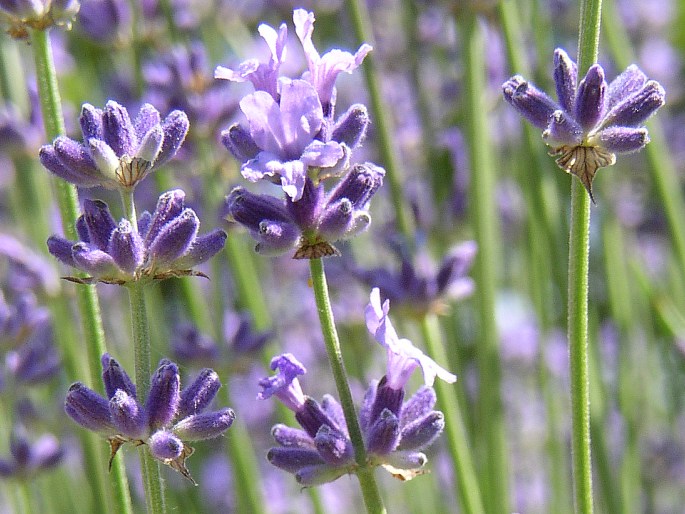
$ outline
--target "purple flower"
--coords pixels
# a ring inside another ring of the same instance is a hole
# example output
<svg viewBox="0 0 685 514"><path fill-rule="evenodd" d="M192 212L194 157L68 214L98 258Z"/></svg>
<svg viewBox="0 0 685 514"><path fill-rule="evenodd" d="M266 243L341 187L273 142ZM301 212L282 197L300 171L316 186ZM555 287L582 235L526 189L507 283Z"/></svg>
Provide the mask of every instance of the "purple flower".
<svg viewBox="0 0 685 514"><path fill-rule="evenodd" d="M52 235L47 242L50 253L63 263L88 273L90 277L84 279L71 277L70 280L80 283L90 283L94 281L119 284L142 279L162 279L174 276L197 275L202 273L191 271L192 267L206 261L222 249L227 235L219 229L204 235L198 235L200 221L193 210L185 206L185 193L181 190L172 190L161 195L154 213L142 212L136 227L124 218L117 225L105 202L84 200L84 213L77 221L77 229L81 240L77 242L69 241L59 236Z"/></svg>
<svg viewBox="0 0 685 514"><path fill-rule="evenodd" d="M10 454L9 458L0 458L0 478L16 478L26 480L31 478L42 471L54 468L62 461L64 450L55 436L51 434L44 434L32 442L23 434L23 430L14 430L10 438L9 444Z"/></svg>
<svg viewBox="0 0 685 514"><path fill-rule="evenodd" d="M287 197L284 201L268 195L253 194L241 187L237 187L227 196L225 204L225 215L248 228L253 238L258 241L256 252L266 255L278 255L295 249L294 259L320 258L324 256L339 255L332 242L351 238L367 229L372 220L368 211L370 199L382 184L385 170L368 162L355 167L331 190L325 195L322 183L316 187L310 179L306 178L301 199L296 202Z"/></svg>
<svg viewBox="0 0 685 514"><path fill-rule="evenodd" d="M80 120L83 137L82 143L63 136L58 137L52 144L43 146L39 154L42 165L59 177L80 187L102 186L107 188L130 191L154 169L158 168L174 156L183 142L189 127L188 117L181 111L173 111L162 121L159 113L151 104L144 104L135 119L131 120L128 110L111 99L102 111L89 104L83 104Z"/></svg>
<svg viewBox="0 0 685 514"><path fill-rule="evenodd" d="M270 449L266 457L273 465L295 475L297 482L304 486L313 486L333 481L345 474L355 473L357 469L354 452L341 406L331 395L325 395L321 403L303 394L296 377L304 372L304 368L290 353L273 358L272 368L279 368L278 374L259 381L264 391L257 397L263 399L276 395L293 411L301 429L279 424L272 427L272 434L279 446ZM427 460L421 450L431 444L444 429L444 420L442 413L433 410L436 396L432 388L425 386L403 404L404 389L395 390L387 385L387 379L383 378L380 382L374 381L366 392L360 414L360 422L370 465L383 467L407 480L420 473Z"/></svg>
<svg viewBox="0 0 685 514"><path fill-rule="evenodd" d="M152 378L148 397L144 403L137 398L135 386L116 360L105 353L102 358L103 376L107 398L102 397L79 382L72 385L66 397L65 410L74 421L89 430L96 431L108 437L111 448L110 463L122 444L147 445L152 456L176 470L194 483L185 465L185 459L195 451L185 442L215 438L224 433L231 425L235 417L233 410L226 408L216 411L207 410L221 385L218 376L214 371L206 369L186 388L181 390L178 366L164 358Z"/></svg>
<svg viewBox="0 0 685 514"><path fill-rule="evenodd" d="M477 245L472 241L467 241L450 248L437 270L429 268L425 259L420 258L416 259L416 264L409 259L403 249L397 245L390 246L401 260L400 270L393 272L385 268L367 269L356 267L352 269L352 273L368 286L381 288L385 295L396 307L401 306L421 315L429 312L444 313L448 307L445 300L457 300L470 296L474 289L474 281L466 275L470 269L477 251Z"/></svg>
<svg viewBox="0 0 685 514"><path fill-rule="evenodd" d="M556 161L563 170L578 177L592 198L591 186L597 169L615 164L616 153L627 153L641 150L649 141L647 130L641 125L665 103L665 91L658 82L648 79L637 66L631 65L608 85L605 79L604 70L597 64L591 66L582 80L578 84L577 67L563 49L556 49L554 56L554 77L558 103L517 74L502 85L504 97L524 118L543 131L543 138L553 149L554 154L559 156Z"/></svg>
<svg viewBox="0 0 685 514"><path fill-rule="evenodd" d="M82 5L77 17L81 30L90 38L103 44L111 44L116 41L124 39L126 34L130 27L131 19L131 8L128 2L121 0L89 0Z"/></svg>
<svg viewBox="0 0 685 514"><path fill-rule="evenodd" d="M381 304L379 288L374 288L370 295L370 301L365 310L366 325L369 331L374 337L378 343L386 349L388 359L386 375L388 386L397 390L402 389L409 379L412 372L420 366L422 370L425 385L431 387L437 377L449 383L455 382L457 377L443 368L417 348L409 340L399 338L388 316L389 308L389 299Z"/></svg>
<svg viewBox="0 0 685 514"><path fill-rule="evenodd" d="M278 84L278 75L281 63L285 60L286 52L287 28L284 22L279 28L278 32L269 25L261 24L258 28L258 32L266 42L271 53L271 57L268 63L261 63L256 59L250 59L240 64L237 70L226 68L222 66L216 66L214 78L238 82L252 81L255 91L264 91L277 101L279 97Z"/></svg>
<svg viewBox="0 0 685 514"><path fill-rule="evenodd" d="M369 44L362 44L354 55L345 51L334 49L321 56L315 48L312 41L315 20L314 13L308 12L303 9L297 9L292 13L297 35L301 42L307 59L309 73L306 77L314 87L327 116L332 114L335 103L335 81L338 75L342 72L350 73L360 66L365 57L373 49Z"/></svg>
<svg viewBox="0 0 685 514"><path fill-rule="evenodd" d="M321 130L324 119L321 103L315 90L308 82L301 80L293 80L281 82L280 102L277 103L271 95L263 91L258 91L241 99L240 106L248 121L251 137L260 151L254 158L244 163L241 169L242 175L251 182L255 182L266 177L274 177L279 180L284 191L294 202L301 199L309 167L335 168L345 156L345 151L342 145L335 141L324 142L315 138Z"/></svg>

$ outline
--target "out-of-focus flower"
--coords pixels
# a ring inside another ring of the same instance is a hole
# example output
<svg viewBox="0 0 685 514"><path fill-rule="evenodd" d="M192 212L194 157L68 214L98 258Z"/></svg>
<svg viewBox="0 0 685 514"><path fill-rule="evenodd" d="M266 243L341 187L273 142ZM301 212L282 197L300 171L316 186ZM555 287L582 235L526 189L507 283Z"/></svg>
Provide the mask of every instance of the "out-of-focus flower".
<svg viewBox="0 0 685 514"><path fill-rule="evenodd" d="M131 19L131 8L129 3L124 0L89 0L82 5L77 17L78 25L85 34L92 39L103 44L108 44L126 39L130 35Z"/></svg>
<svg viewBox="0 0 685 514"><path fill-rule="evenodd" d="M18 292L29 291L43 291L49 294L55 293L59 287L58 278L52 266L46 261L44 257L36 253L15 238L7 234L0 233L0 254L7 262L6 278L7 284L11 290Z"/></svg>
<svg viewBox="0 0 685 514"><path fill-rule="evenodd" d="M136 387L118 362L105 353L102 357L103 377L107 398L102 397L78 381L69 388L64 409L74 421L89 430L97 432L107 437L111 447L110 464L122 444L146 445L153 457L170 466L194 483L184 462L195 450L185 442L217 438L233 424L235 414L229 407L214 412L207 410L221 385L218 375L212 369L203 369L195 380L181 391L178 366L167 359L162 359L152 379L149 393L145 403L137 398Z"/></svg>
<svg viewBox="0 0 685 514"><path fill-rule="evenodd" d="M190 269L209 259L222 249L226 239L226 233L217 229L203 235L198 235L200 222L193 209L185 207L185 193L181 190L173 190L160 195L154 214L144 211L138 219L136 228L128 219L123 219L117 224L111 214L107 205L101 201L84 200L84 213L77 221L77 229L81 241L74 242L55 235L50 237L47 242L50 253L63 263L88 273L91 277L83 278L67 277L72 281L80 283L100 282L119 284L142 279L162 279L175 276L203 275Z"/></svg>
<svg viewBox="0 0 685 514"><path fill-rule="evenodd" d="M64 454L64 450L55 436L51 434L44 434L32 442L23 434L23 430L14 430L11 437L9 446L10 452L9 458L0 458L0 478L13 478L28 479L43 471L49 470L60 464Z"/></svg>
<svg viewBox="0 0 685 514"><path fill-rule="evenodd" d="M0 291L0 345L12 348L17 348L29 339L35 333L41 331L50 324L50 314L46 308L38 305L35 297L32 292L23 292L8 303Z"/></svg>
<svg viewBox="0 0 685 514"><path fill-rule="evenodd" d="M241 187L236 188L226 197L225 214L248 229L253 238L258 241L256 252L266 255L277 255L296 249L293 257L297 259L308 259L339 254L332 243L338 240L350 238L367 229L372 219L368 211L370 199L382 184L385 171L376 165L366 163L354 167L331 191L326 194L321 183L316 187L310 179L306 179L302 197L298 202L287 197L283 201L269 195L253 194Z"/></svg>
<svg viewBox="0 0 685 514"><path fill-rule="evenodd" d="M28 29L45 30L53 26L63 26L70 30L73 20L80 8L80 0L0 0L0 19L4 18L10 27L8 32L14 39L24 39L28 37Z"/></svg>
<svg viewBox="0 0 685 514"><path fill-rule="evenodd" d="M228 366L232 369L241 368L243 364L241 357L252 361L251 357L264 346L272 336L272 331L255 331L249 313L238 313L228 310L224 316L224 344L219 344L210 337L204 334L195 326L187 323L181 324L174 329L174 336L171 344L174 354L181 362L208 365L215 367Z"/></svg>
<svg viewBox="0 0 685 514"><path fill-rule="evenodd" d="M228 121L238 109L238 101L231 95L227 94L217 81L213 81L205 48L201 42L195 42L187 46L177 46L158 58L145 64L143 74L146 85L145 97L150 104L165 112L179 110L186 113L190 121L192 130L201 130L203 134L214 134L217 128Z"/></svg>
<svg viewBox="0 0 685 514"><path fill-rule="evenodd" d="M158 168L174 156L183 142L189 127L188 117L183 111L173 111L162 121L159 113L151 104L144 104L135 119L131 120L127 109L111 99L102 111L87 103L83 105L80 118L83 139L82 143L64 136L57 137L52 145L43 145L39 154L42 165L59 177L80 187L102 186L107 188L130 191L154 169Z"/></svg>
<svg viewBox="0 0 685 514"><path fill-rule="evenodd" d="M449 250L437 269L431 269L425 259L417 259L415 264L398 245L390 246L401 260L400 268L396 273L385 268L365 269L355 266L351 272L368 286L380 288L386 297L397 307L402 307L420 315L429 312L444 313L447 308L446 301L463 299L473 293L474 281L466 275L470 269L477 251L477 244L472 241L465 241Z"/></svg>
<svg viewBox="0 0 685 514"><path fill-rule="evenodd" d="M647 129L642 126L646 119L656 112L665 102L665 91L658 82L648 79L637 66L631 65L607 86L603 68L597 64L591 66L582 80L577 84L577 66L562 49L556 49L554 56L554 77L558 103L517 74L503 84L503 96L524 118L543 131L543 139L553 148L553 154L559 156L556 161L563 170L578 177L592 198L591 185L597 169L615 164L616 153L627 153L639 150L649 142Z"/></svg>
<svg viewBox="0 0 685 514"><path fill-rule="evenodd" d="M8 352L5 357L5 372L14 384L33 385L45 382L58 374L61 368L61 360L53 342L52 325L46 321L33 331L30 337L22 344L15 349Z"/></svg>

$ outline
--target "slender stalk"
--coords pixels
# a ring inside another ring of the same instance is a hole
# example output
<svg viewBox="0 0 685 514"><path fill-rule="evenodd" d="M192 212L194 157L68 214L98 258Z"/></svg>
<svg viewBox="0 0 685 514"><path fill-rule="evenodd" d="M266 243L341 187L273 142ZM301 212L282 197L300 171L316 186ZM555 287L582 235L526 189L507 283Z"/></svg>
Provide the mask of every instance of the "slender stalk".
<svg viewBox="0 0 685 514"><path fill-rule="evenodd" d="M570 367L572 420L572 461L574 485L575 510L580 513L589 514L593 512L592 472L590 434L590 404L588 350L588 289L589 255L590 199L579 180L572 180L571 214L569 244L568 301L568 335ZM582 76L597 59L601 18L601 0L582 0L580 10L578 53L578 75Z"/></svg>
<svg viewBox="0 0 685 514"><path fill-rule="evenodd" d="M477 347L477 355L479 380L478 417L480 429L479 457L483 465L481 472L484 504L487 512L509 512L508 465L503 407L500 393L501 369L495 313L496 284L499 257L497 208L495 204L495 169L492 161L493 149L489 146L490 136L488 132L487 107L483 92L486 88L485 76L486 64L484 53L485 43L483 29L475 15L466 12L460 22L464 60L465 82L465 115L467 139L471 164L471 218L478 247L478 252L474 269L477 291L480 337Z"/></svg>
<svg viewBox="0 0 685 514"><path fill-rule="evenodd" d="M137 281L130 283L127 287L129 294L133 342L134 346L134 362L137 393L140 398L146 398L150 388L151 374L150 337L144 293L145 284ZM150 514L164 513L166 510L163 484L158 463L149 453L145 447L141 445L139 452L144 482L147 511Z"/></svg>
<svg viewBox="0 0 685 514"><path fill-rule="evenodd" d="M310 259L310 266L311 279L326 349L351 440L355 450L355 459L358 466L357 472L366 508L368 513L386 513L374 475L373 469L368 466L365 446L348 382L329 296L327 283L322 259Z"/></svg>
<svg viewBox="0 0 685 514"><path fill-rule="evenodd" d="M376 58L373 52L365 58L363 65L365 78L370 100L381 159L387 172L385 178L389 185L397 227L407 243L411 246L413 241L413 224L405 208L406 204L403 194L402 179L403 171L400 156L392 137L393 129L389 115L391 111L384 102L377 70ZM351 16L356 38L361 41L374 45L374 39L370 24L370 16L365 2L358 0L350 0L346 3Z"/></svg>
<svg viewBox="0 0 685 514"><path fill-rule="evenodd" d="M32 30L30 34L35 63L42 114L46 135L50 140L65 133L60 97L48 31ZM86 347L91 386L96 389L101 386L101 380L99 375L100 357L105 351L105 337L97 294L94 286L84 285L76 288L77 299ZM55 178L55 186L64 234L68 239L78 240L75 228L75 221L79 214L78 199L75 186ZM114 497L117 513L128 514L132 512L131 500L123 462L117 460L112 467L112 483L114 490ZM98 480L94 487L96 491L95 497L101 502L97 507L102 512L108 511L105 501L107 497L105 484ZM102 475L94 470L87 475L93 480ZM92 446L86 450L86 455L94 453ZM80 367L80 363L73 362L74 367Z"/></svg>
<svg viewBox="0 0 685 514"><path fill-rule="evenodd" d="M445 430L450 451L455 468L455 478L459 492L460 506L462 511L466 514L485 514L477 476L461 411L458 398L456 396L454 386L438 379L435 384L440 409L445 414ZM421 327L423 338L429 353L438 362L448 362L447 355L440 331L439 322L434 314L429 314L421 319Z"/></svg>

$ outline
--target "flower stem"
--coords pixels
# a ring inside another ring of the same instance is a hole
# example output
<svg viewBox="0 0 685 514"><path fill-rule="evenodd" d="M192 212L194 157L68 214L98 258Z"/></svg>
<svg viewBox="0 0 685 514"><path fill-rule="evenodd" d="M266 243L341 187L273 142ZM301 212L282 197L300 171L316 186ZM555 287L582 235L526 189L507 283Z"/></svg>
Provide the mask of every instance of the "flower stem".
<svg viewBox="0 0 685 514"><path fill-rule="evenodd" d="M348 382L330 301L327 283L322 259L310 259L310 266L311 279L326 349L346 421L350 438L355 450L355 459L358 466L357 473L368 514L384 513L386 512L374 475L373 469L368 466L366 450Z"/></svg>
<svg viewBox="0 0 685 514"><path fill-rule="evenodd" d="M481 484L486 512L509 512L508 461L503 408L500 391L501 369L495 313L498 262L500 257L497 210L495 202L495 170L492 160L493 150L489 143L491 139L488 129L486 90L485 34L478 18L472 13L465 13L460 21L465 73L465 126L471 164L471 187L470 214L478 247L474 272L477 294L480 339L477 345L477 356L479 380L478 416L481 457L484 462L481 471Z"/></svg>
<svg viewBox="0 0 685 514"><path fill-rule="evenodd" d="M138 281L130 283L127 287L129 294L134 352L134 361L136 385L139 398L146 398L150 388L151 374L150 337L147 313L144 294L145 283ZM159 466L144 446L140 446L139 453L144 482L147 511L150 514L165 513L165 503L163 483L161 479Z"/></svg>
<svg viewBox="0 0 685 514"><path fill-rule="evenodd" d="M569 244L568 301L568 337L570 365L572 423L572 462L574 483L575 512L587 514L593 513L592 471L590 437L590 405L588 347L588 289L589 255L590 200L579 180L572 180L571 214ZM601 18L601 0L582 0L580 10L578 50L578 75L582 76L597 59Z"/></svg>
<svg viewBox="0 0 685 514"><path fill-rule="evenodd" d="M42 115L47 138L51 140L65 133L61 104L48 30L30 30L30 36L35 65ZM84 285L76 288L77 303L83 328L83 334L87 353L91 387L97 388L101 381L99 374L100 358L106 347L100 308L95 286ZM64 235L69 239L76 240L75 221L79 215L78 198L75 186L55 178L55 186ZM132 512L131 500L123 462L119 461L112 463L112 478L116 511L123 514L128 514ZM106 485L99 483L97 488L101 493L94 495L102 502L106 501ZM101 503L97 510L106 511L105 503ZM71 363L75 369L80 368L80 361ZM100 476L100 473L89 473L89 476ZM76 353L67 351L68 356ZM87 455L93 452L86 451Z"/></svg>
<svg viewBox="0 0 685 514"><path fill-rule="evenodd" d="M437 379L435 386L438 393L438 399L440 410L445 414L445 428L448 444L455 470L455 477L460 495L461 508L465 514L484 514L484 509L477 477L460 406L453 385ZM442 339L438 320L434 314L428 314L421 319L421 327L423 338L429 353L438 362L447 362L447 356Z"/></svg>
<svg viewBox="0 0 685 514"><path fill-rule="evenodd" d="M403 195L401 160L392 137L393 130L388 115L391 111L384 102L376 67L376 58L373 52L365 58L363 65L364 74L371 104L381 159L385 166L387 172L385 178L390 186L390 190L397 228L409 245L413 245L413 232L412 221L404 207L407 203ZM370 24L370 16L365 2L358 0L351 0L346 3L349 9L355 34L358 40L366 42L374 46L374 39Z"/></svg>

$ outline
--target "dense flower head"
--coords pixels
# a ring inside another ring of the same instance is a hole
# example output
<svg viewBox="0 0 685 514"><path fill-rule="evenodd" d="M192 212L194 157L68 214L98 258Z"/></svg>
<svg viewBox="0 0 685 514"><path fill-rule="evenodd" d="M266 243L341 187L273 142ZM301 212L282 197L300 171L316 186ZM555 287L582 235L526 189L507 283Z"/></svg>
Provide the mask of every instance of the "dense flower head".
<svg viewBox="0 0 685 514"><path fill-rule="evenodd" d="M558 102L554 100L518 75L512 77L502 85L504 97L522 116L535 126L543 130L543 138L558 157L556 162L565 171L578 177L592 198L592 182L597 169L615 164L616 153L627 153L640 150L649 142L648 131L642 124L665 103L665 91L658 82L651 80L635 65L630 66L610 83L606 83L604 69L598 63L591 66L582 80L578 83L577 66L563 49L556 49L554 56L554 77Z"/></svg>
<svg viewBox="0 0 685 514"><path fill-rule="evenodd" d="M137 396L137 389L128 375L115 359L105 353L101 358L106 399L79 382L72 384L65 400L65 412L76 422L85 428L99 433L107 437L111 447L111 461L123 444L130 443L136 446L147 445L152 456L176 470L194 483L184 462L195 450L185 442L217 438L231 426L235 417L234 413L229 407L214 411L207 410L221 385L218 375L212 369L203 369L191 384L181 390L178 365L164 358L152 377L149 393L145 401Z"/></svg>
<svg viewBox="0 0 685 514"><path fill-rule="evenodd" d="M326 193L321 182L317 187L310 179L306 179L302 197L298 202L287 197L282 200L268 195L252 193L241 187L235 188L226 198L225 215L246 227L257 242L256 251L264 255L277 255L292 251L296 259L316 258L339 254L331 243L350 238L367 229L372 219L368 211L370 200L382 184L385 172L382 168L370 163L356 165L332 190Z"/></svg>
<svg viewBox="0 0 685 514"><path fill-rule="evenodd" d="M290 353L274 357L271 368L279 370L276 375L262 379L259 383L263 390L257 397L263 399L276 395L293 412L301 428L293 428L279 423L272 428L272 434L279 446L270 449L266 457L274 466L294 474L297 481L304 486L313 486L333 481L345 474L355 473L357 467L354 451L341 405L331 395L325 395L321 403L302 393L297 377L305 373L304 367ZM360 412L360 419L369 465L382 467L405 480L422 473L421 469L428 460L421 450L427 447L437 438L444 428L443 414L433 410L436 395L431 387L425 386L404 403L404 389L391 389L384 377L380 382L373 381L366 393Z"/></svg>
<svg viewBox="0 0 685 514"><path fill-rule="evenodd" d="M88 283L96 281L119 284L148 278L157 279L186 275L202 275L191 268L209 259L222 249L227 235L219 229L198 236L200 221L193 210L185 206L185 193L181 190L174 190L161 194L155 210L152 214L146 211L140 215L135 226L126 218L117 223L113 218L107 205L101 201L84 200L84 212L76 222L80 241L74 242L53 234L47 241L49 252L63 263L83 271L90 276L84 279L70 277L73 282Z"/></svg>
<svg viewBox="0 0 685 514"><path fill-rule="evenodd" d="M385 267L369 269L358 266L352 268L352 273L367 286L380 288L388 300L397 307L401 307L415 314L422 315L429 312L443 313L447 310L446 300L459 300L471 295L475 286L474 281L467 275L473 263L478 248L474 241L466 241L455 246L448 251L437 269L430 266L422 256L413 260L407 254L400 245L392 245L391 249L397 254L401 262L399 270L392 271Z"/></svg>
<svg viewBox="0 0 685 514"><path fill-rule="evenodd" d="M60 135L52 144L41 147L39 157L44 167L59 177L80 187L90 187L99 186L127 191L131 190L152 171L171 159L177 152L185 139L189 126L188 117L183 111L175 110L162 120L158 111L151 104L144 104L135 118L131 118L126 108L111 99L102 110L86 103L82 107L80 121L83 143Z"/></svg>
<svg viewBox="0 0 685 514"><path fill-rule="evenodd" d="M271 60L266 64L250 59L234 70L218 66L214 77L235 81L252 81L256 91L241 99L240 106L248 125L235 124L222 132L222 143L242 163L241 170L243 177L252 182L265 179L280 185L288 198L294 202L302 201L309 180L317 185L326 179L343 176L349 169L351 152L364 138L369 122L367 110L363 105L355 104L335 123L335 79L342 71L350 73L358 67L371 49L370 45L362 45L355 55L335 49L320 57L312 42L314 15L302 9L295 9L293 17L298 37L302 44L309 69L299 78L278 77L280 66L285 58L286 24L282 24L278 32L267 25L260 25L259 31L271 50Z"/></svg>

